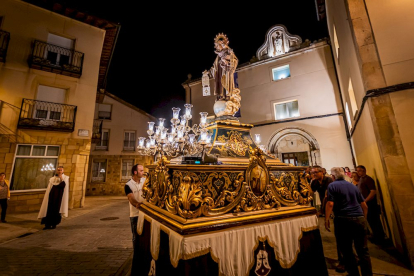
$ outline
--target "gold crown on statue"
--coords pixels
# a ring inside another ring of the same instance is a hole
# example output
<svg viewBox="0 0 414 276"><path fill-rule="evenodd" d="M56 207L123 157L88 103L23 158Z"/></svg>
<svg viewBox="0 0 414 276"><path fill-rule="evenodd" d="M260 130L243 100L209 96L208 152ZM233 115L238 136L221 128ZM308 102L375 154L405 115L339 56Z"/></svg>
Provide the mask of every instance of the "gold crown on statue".
<svg viewBox="0 0 414 276"><path fill-rule="evenodd" d="M215 37L214 41L215 45L217 43L219 43L219 41L222 41L223 44L228 45L229 41L226 35L222 33L220 33Z"/></svg>

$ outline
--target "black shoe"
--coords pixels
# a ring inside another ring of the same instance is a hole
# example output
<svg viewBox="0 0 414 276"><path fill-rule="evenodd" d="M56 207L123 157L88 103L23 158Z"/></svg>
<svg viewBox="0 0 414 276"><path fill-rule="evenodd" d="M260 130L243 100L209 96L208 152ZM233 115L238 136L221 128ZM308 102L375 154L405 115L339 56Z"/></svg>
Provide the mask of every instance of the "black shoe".
<svg viewBox="0 0 414 276"><path fill-rule="evenodd" d="M339 273L343 273L346 272L345 267L343 264L338 264L338 265L335 269L335 271Z"/></svg>
<svg viewBox="0 0 414 276"><path fill-rule="evenodd" d="M45 230L51 229L47 226L46 226L42 229Z"/></svg>
<svg viewBox="0 0 414 276"><path fill-rule="evenodd" d="M55 229L56 227L56 225L53 225L49 228L51 229Z"/></svg>
<svg viewBox="0 0 414 276"><path fill-rule="evenodd" d="M1 220L2 223L7 223L7 221L5 220Z"/></svg>

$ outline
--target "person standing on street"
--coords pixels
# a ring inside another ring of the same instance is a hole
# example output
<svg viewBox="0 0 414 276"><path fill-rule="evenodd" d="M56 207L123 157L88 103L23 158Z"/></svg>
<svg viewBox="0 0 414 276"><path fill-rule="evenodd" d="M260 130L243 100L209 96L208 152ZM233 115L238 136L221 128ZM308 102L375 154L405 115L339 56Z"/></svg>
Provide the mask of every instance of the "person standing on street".
<svg viewBox="0 0 414 276"><path fill-rule="evenodd" d="M45 226L43 230L51 229L55 229L58 224L60 224L62 216L67 217L68 215L69 188L69 176L64 175L64 171L63 166L59 166L55 175L50 180L39 212L38 219L41 219L41 224L44 224Z"/></svg>
<svg viewBox="0 0 414 276"><path fill-rule="evenodd" d="M351 176L352 182L350 182L356 186L358 186L358 185L360 178L358 174L356 174L358 173L354 171Z"/></svg>
<svg viewBox="0 0 414 276"><path fill-rule="evenodd" d="M323 199L325 199L325 195L328 185L332 182L332 178L324 175L323 169L319 166L313 166L311 172L314 178L311 183L311 188L313 192L317 191L319 195L321 204L320 216L324 217L325 213L325 205L326 201Z"/></svg>
<svg viewBox="0 0 414 276"><path fill-rule="evenodd" d="M2 211L1 212L1 221L2 223L6 223L7 221L5 220L7 207L8 207L8 200L10 200L10 191L9 187L10 187L9 183L5 178L6 176L4 172L3 172L1 173L0 174L0 203Z"/></svg>
<svg viewBox="0 0 414 276"><path fill-rule="evenodd" d="M130 208L130 218L131 228L133 236L132 237L133 245L134 249L137 238L137 226L139 211L138 209L145 200L142 196L142 191L143 185L145 181L144 172L144 168L141 164L137 164L132 167L131 171L132 175L132 179L127 182L125 186L125 193L128 199Z"/></svg>
<svg viewBox="0 0 414 276"><path fill-rule="evenodd" d="M356 259L353 252L353 244L357 253L363 276L369 276L373 275L371 261L368 249L366 231L367 228L366 219L368 208L361 193L356 186L344 180L344 172L342 168L336 167L331 169L331 174L334 181L328 186L327 193L327 199L325 219L325 226L326 230L330 231L330 216L333 210L335 216L334 220L335 236L339 251L343 256L343 261L346 271L352 276L360 275Z"/></svg>
<svg viewBox="0 0 414 276"><path fill-rule="evenodd" d="M363 196L368 207L368 213L367 220L372 231L372 242L376 243L380 243L384 242L385 238L385 234L383 228L380 218L380 214L381 212L379 207L377 203L376 190L375 181L371 177L366 174L366 169L363 165L359 165L356 170L359 177L360 177L358 187L360 191Z"/></svg>

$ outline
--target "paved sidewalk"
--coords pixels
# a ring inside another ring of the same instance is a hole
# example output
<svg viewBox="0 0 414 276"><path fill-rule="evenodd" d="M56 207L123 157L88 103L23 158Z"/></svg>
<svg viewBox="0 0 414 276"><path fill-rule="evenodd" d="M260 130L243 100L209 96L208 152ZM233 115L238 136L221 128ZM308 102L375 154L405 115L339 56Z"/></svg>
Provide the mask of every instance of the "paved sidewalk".
<svg viewBox="0 0 414 276"><path fill-rule="evenodd" d="M0 244L0 261L1 275L114 275L132 253L132 247L129 217L129 207L125 197L86 197L85 208L69 210L69 217L65 219L53 230L41 230L43 227L37 219L37 213L32 213L7 216L8 223L0 226L0 236L2 240Z"/></svg>
<svg viewBox="0 0 414 276"><path fill-rule="evenodd" d="M395 257L399 255L395 248L382 248L376 245L369 242L369 253L370 253L373 270L374 275L387 275L392 276L396 275L401 276L410 275L414 275L414 271L408 269L406 265L401 262L401 257L398 259ZM333 223L331 220L331 232L326 231L324 224L324 218L319 218L319 226L322 238L323 245L325 258L327 262L328 269L329 275L342 276L348 275L345 273L339 273L335 271L337 263L337 254L335 237L333 231Z"/></svg>

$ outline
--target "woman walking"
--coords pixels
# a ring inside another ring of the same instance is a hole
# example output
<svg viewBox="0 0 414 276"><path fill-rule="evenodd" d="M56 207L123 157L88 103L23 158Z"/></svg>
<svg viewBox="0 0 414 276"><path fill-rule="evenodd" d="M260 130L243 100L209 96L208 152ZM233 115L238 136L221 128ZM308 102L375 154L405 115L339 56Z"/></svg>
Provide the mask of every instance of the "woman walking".
<svg viewBox="0 0 414 276"><path fill-rule="evenodd" d="M6 176L4 172L0 173L0 203L2 211L1 212L1 221L2 223L6 223L7 221L5 220L8 203L8 200L10 200L10 194L9 183L5 178Z"/></svg>

